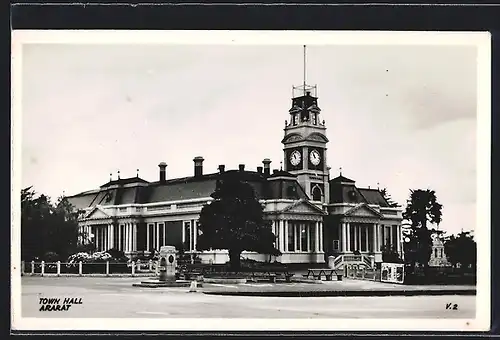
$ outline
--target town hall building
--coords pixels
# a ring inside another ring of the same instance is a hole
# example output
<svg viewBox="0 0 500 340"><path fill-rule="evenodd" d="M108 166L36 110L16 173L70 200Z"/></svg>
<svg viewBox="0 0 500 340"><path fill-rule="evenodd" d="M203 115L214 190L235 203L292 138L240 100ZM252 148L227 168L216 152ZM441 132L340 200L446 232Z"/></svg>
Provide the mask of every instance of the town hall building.
<svg viewBox="0 0 500 340"><path fill-rule="evenodd" d="M79 224L83 234L90 235L98 250L119 249L129 256L139 252L150 252L164 245L182 246L187 252L196 252L204 263L226 263L229 259L227 250L214 250L197 252L197 239L200 234L198 220L202 207L210 201L218 180L228 173L237 173L242 180L253 186L256 195L264 207L265 219L272 221L272 229L276 237L276 246L283 254L273 259L282 263L325 263L330 255L335 257L335 266L339 267L357 255L357 259L369 266L382 261L382 246L389 245L402 255L401 232L402 213L401 208L391 206L378 189L363 188L357 187L355 181L341 174L331 179L327 159L327 137L325 121L320 119L320 110L315 86L303 85L295 88L282 140L284 156L282 169L271 169L271 160L267 158L254 170L241 163L238 169L228 170L221 164L217 173L205 173L203 166L203 156L193 157L193 174L182 178L167 178L167 163L159 163L157 181L147 181L139 177L113 179L98 188L68 197L71 204L83 211ZM269 260L269 255L249 252L243 252L241 257L264 261Z"/></svg>

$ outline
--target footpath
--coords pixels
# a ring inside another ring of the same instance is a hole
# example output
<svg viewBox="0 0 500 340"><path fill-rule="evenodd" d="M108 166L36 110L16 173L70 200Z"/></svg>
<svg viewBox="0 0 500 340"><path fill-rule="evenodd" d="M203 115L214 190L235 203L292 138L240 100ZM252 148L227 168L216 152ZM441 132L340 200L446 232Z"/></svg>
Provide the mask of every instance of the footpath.
<svg viewBox="0 0 500 340"><path fill-rule="evenodd" d="M235 284L209 284L203 285L203 294L218 295L256 296L281 297L316 297L339 296L407 296L451 295L476 295L476 285L409 285L386 283L370 281L350 279L345 279L341 281L316 281L309 283L300 282L284 283L257 283Z"/></svg>

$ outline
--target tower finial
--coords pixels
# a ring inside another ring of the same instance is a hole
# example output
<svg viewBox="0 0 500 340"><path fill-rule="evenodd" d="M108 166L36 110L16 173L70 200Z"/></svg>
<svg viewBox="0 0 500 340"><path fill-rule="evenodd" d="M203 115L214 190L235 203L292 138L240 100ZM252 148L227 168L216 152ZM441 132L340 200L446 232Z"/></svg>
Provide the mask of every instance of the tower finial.
<svg viewBox="0 0 500 340"><path fill-rule="evenodd" d="M139 178L139 169L136 169L136 177Z"/></svg>
<svg viewBox="0 0 500 340"><path fill-rule="evenodd" d="M342 167L339 167L339 173L341 177L342 175Z"/></svg>
<svg viewBox="0 0 500 340"><path fill-rule="evenodd" d="M283 169L282 164L283 166L283 162L281 161L280 161L280 171L284 170Z"/></svg>
<svg viewBox="0 0 500 340"><path fill-rule="evenodd" d="M303 80L304 90L305 92L306 86L306 45L303 45L303 51L304 55L303 60Z"/></svg>
<svg viewBox="0 0 500 340"><path fill-rule="evenodd" d="M117 171L118 177L118 181L120 178L120 170Z"/></svg>

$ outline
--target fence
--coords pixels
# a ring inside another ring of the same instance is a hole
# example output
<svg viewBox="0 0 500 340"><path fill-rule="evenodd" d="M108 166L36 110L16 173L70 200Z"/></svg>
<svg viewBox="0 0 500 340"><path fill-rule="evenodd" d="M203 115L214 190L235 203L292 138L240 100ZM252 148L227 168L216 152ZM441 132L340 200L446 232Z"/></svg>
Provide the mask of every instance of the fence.
<svg viewBox="0 0 500 340"><path fill-rule="evenodd" d="M346 278L366 280L375 281L380 281L380 270L376 270L375 268L368 268L364 266L354 265L345 265L344 268L344 275Z"/></svg>
<svg viewBox="0 0 500 340"><path fill-rule="evenodd" d="M125 262L87 262L63 263L59 261L55 262L44 262L46 261L37 262L33 261L29 262L22 262L21 269L21 275L38 276L83 276L88 275L111 276L144 276L159 275L159 270L158 261L151 261L147 262L133 262L129 263Z"/></svg>

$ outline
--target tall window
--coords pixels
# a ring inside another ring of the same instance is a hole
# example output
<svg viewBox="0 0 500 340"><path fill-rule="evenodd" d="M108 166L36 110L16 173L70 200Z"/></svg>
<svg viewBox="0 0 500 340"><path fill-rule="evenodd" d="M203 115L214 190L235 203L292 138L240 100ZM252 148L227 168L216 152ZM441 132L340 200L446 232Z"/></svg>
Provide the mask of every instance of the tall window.
<svg viewBox="0 0 500 340"><path fill-rule="evenodd" d="M314 224L310 225L309 226L309 250L312 251L316 251L319 250L315 248L316 231L315 226Z"/></svg>
<svg viewBox="0 0 500 340"><path fill-rule="evenodd" d="M154 234L155 228L155 224L148 224L149 239L148 243L149 251L152 251L155 247L155 238Z"/></svg>
<svg viewBox="0 0 500 340"><path fill-rule="evenodd" d="M164 241L165 237L164 232L164 223L160 223L158 224L159 232L159 245L160 247L164 245Z"/></svg>
<svg viewBox="0 0 500 340"><path fill-rule="evenodd" d="M384 245L391 245L391 227L389 226L384 226Z"/></svg>
<svg viewBox="0 0 500 340"><path fill-rule="evenodd" d="M119 249L122 251L126 250L125 249L125 225L121 225L119 226L120 234L120 242Z"/></svg>
<svg viewBox="0 0 500 340"><path fill-rule="evenodd" d="M300 235L300 251L308 251L308 229L309 229L306 225L302 225L302 224L297 227L299 227Z"/></svg>
<svg viewBox="0 0 500 340"><path fill-rule="evenodd" d="M322 197L321 190L318 186L315 186L313 189L312 195L313 197L313 201L321 201L321 195Z"/></svg>
<svg viewBox="0 0 500 340"><path fill-rule="evenodd" d="M392 245L396 246L398 243L398 230L397 225L393 225L392 228Z"/></svg>
<svg viewBox="0 0 500 340"><path fill-rule="evenodd" d="M186 221L185 223L184 221L184 241L183 239L184 246L184 250L187 251L191 251L192 249L192 228L191 223L190 221Z"/></svg>
<svg viewBox="0 0 500 340"><path fill-rule="evenodd" d="M365 251L369 250L367 248L366 236L367 238L367 229L363 227L361 227L358 229L360 232L360 236L361 240L360 245L360 251Z"/></svg>
<svg viewBox="0 0 500 340"><path fill-rule="evenodd" d="M293 223L289 222L288 224L287 237L287 246L288 246L287 250L290 251L295 251L295 226Z"/></svg>

